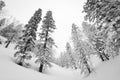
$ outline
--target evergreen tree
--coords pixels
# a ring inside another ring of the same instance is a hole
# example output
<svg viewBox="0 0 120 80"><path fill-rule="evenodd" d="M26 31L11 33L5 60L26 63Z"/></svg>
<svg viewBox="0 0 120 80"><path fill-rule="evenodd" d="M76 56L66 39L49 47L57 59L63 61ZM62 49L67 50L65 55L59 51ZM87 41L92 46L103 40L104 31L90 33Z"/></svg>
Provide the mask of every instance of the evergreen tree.
<svg viewBox="0 0 120 80"><path fill-rule="evenodd" d="M30 59L31 58L30 53L30 51L31 53L34 47L35 47L36 33L38 26L39 22L40 24L41 18L42 12L41 14L42 10L40 9L38 9L34 14L32 18L31 16L31 18L28 23L28 24L25 25L25 30L23 30L23 34L21 38L20 36L20 40L16 46L16 50L17 48L18 50L15 54L14 56L17 57L17 64L22 65L20 66L24 66L27 64L23 61L26 59Z"/></svg>
<svg viewBox="0 0 120 80"><path fill-rule="evenodd" d="M9 24L5 27L0 30L0 35L6 38L7 39L6 44L7 42L6 49L8 47L11 42L16 42L20 39L17 39L21 36L22 32L22 24L16 25L15 27L15 22L13 22Z"/></svg>
<svg viewBox="0 0 120 80"><path fill-rule="evenodd" d="M120 38L119 34L120 34L120 7L119 8L120 4L120 1L118 0L87 0L87 2L85 4L83 8L84 8L84 12L86 13L85 17L85 21L86 20L90 22L94 23L94 25L96 29L96 38L95 40L96 44L96 48L101 57L102 61L109 60L109 58L113 56L118 55L119 51L119 46L120 48L119 42ZM97 47L98 46L100 47Z"/></svg>
<svg viewBox="0 0 120 80"><path fill-rule="evenodd" d="M88 38L88 39L92 46L94 50L92 50L96 52L94 53L97 54L102 61L109 60L109 59L103 51L104 49L103 50L105 43L104 41L106 40L101 40L100 36L97 35L98 31L96 30L95 26L87 23L88 22L83 22L83 26L82 24L84 32Z"/></svg>
<svg viewBox="0 0 120 80"><path fill-rule="evenodd" d="M55 45L53 38L52 39L51 34L54 30L55 28L56 30L55 21L53 19L52 15L52 11L47 11L46 15L43 20L42 22L43 22L42 26L40 30L41 31L39 35L40 39L39 41L40 43L36 46L38 46L38 50L36 54L38 58L36 61L36 63L40 63L39 72L43 72L43 68L44 70L46 66L50 66L50 61L52 57L52 53L53 55L52 50L53 45Z"/></svg>
<svg viewBox="0 0 120 80"><path fill-rule="evenodd" d="M13 39L15 35L16 34L13 34L10 39L9 39L5 42L7 43L5 47L6 48L7 48Z"/></svg>
<svg viewBox="0 0 120 80"><path fill-rule="evenodd" d="M23 24L18 23L18 25L17 23L13 29L17 32L14 36L13 40L12 41L16 43L19 41L19 37L20 37L24 34L22 32L23 28Z"/></svg>
<svg viewBox="0 0 120 80"><path fill-rule="evenodd" d="M12 41L15 35L16 33L17 35L17 32L14 28L13 30L14 25L14 21L13 23L11 23L6 27L1 30L1 35L7 38L6 44L5 48L7 48Z"/></svg>
<svg viewBox="0 0 120 80"><path fill-rule="evenodd" d="M66 45L66 53L67 57L65 58L68 58L68 65L69 67L74 68L75 62L73 55L72 49L70 44L67 42Z"/></svg>
<svg viewBox="0 0 120 80"><path fill-rule="evenodd" d="M80 39L80 37L78 33L78 27L74 24L72 24L72 31L71 32L73 45L74 47L74 51L73 49L74 53L73 51L74 56L73 54L75 61L74 69L75 68L77 68L77 65L79 58L76 53L75 51L75 47L76 49Z"/></svg>
<svg viewBox="0 0 120 80"><path fill-rule="evenodd" d="M85 72L83 73L88 74L92 72L92 69L89 63L89 59L90 58L89 55L90 57L89 53L90 54L88 50L87 49L91 50L87 47L89 45L85 45L87 44L83 41L82 40L82 35L78 33L80 32L78 32L79 30L73 23L72 28L72 37L74 48L74 57L76 62L76 66L77 68L81 68L81 73Z"/></svg>
<svg viewBox="0 0 120 80"><path fill-rule="evenodd" d="M61 52L59 59L58 58L59 64L62 68L63 67L69 68L70 66L69 62L70 58L68 54L64 51L65 52Z"/></svg>

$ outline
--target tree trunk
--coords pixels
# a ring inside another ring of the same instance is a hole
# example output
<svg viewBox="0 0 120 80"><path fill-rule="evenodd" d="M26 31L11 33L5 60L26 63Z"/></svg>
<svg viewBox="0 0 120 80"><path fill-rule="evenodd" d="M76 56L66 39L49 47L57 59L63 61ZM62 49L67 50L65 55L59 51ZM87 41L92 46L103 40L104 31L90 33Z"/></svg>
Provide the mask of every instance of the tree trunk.
<svg viewBox="0 0 120 80"><path fill-rule="evenodd" d="M8 41L7 45L4 47L7 48L8 47L11 41Z"/></svg>
<svg viewBox="0 0 120 80"><path fill-rule="evenodd" d="M109 60L109 59L104 52L102 53L104 57L108 60Z"/></svg>
<svg viewBox="0 0 120 80"><path fill-rule="evenodd" d="M39 72L43 72L43 64L41 63L39 68Z"/></svg>
<svg viewBox="0 0 120 80"><path fill-rule="evenodd" d="M4 47L7 48L14 37L14 34L9 41L8 39L8 42L6 46Z"/></svg>
<svg viewBox="0 0 120 80"><path fill-rule="evenodd" d="M21 62L17 63L18 65L23 66L23 64L24 63Z"/></svg>
<svg viewBox="0 0 120 80"><path fill-rule="evenodd" d="M23 66L23 62L24 60L22 55L20 59L17 63L18 65Z"/></svg>
<svg viewBox="0 0 120 80"><path fill-rule="evenodd" d="M100 53L100 59L103 61L105 61L102 55Z"/></svg>
<svg viewBox="0 0 120 80"><path fill-rule="evenodd" d="M91 71L90 66L89 66L87 61L85 59L85 64L89 73L91 73Z"/></svg>
<svg viewBox="0 0 120 80"><path fill-rule="evenodd" d="M89 73L91 73L91 70L89 66L88 65L87 63L87 68Z"/></svg>

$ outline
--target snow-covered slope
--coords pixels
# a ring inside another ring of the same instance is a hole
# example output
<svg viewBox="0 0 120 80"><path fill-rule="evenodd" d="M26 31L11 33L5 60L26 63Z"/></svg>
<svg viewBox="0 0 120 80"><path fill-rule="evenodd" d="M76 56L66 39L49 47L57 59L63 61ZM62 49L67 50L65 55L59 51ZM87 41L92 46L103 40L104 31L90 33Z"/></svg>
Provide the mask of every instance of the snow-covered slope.
<svg viewBox="0 0 120 80"><path fill-rule="evenodd" d="M10 45L8 48L4 48L5 45L3 45L1 46L0 44L0 80L79 80L80 78L80 72L78 71L73 70L69 69L64 69L54 64L52 64L53 66L52 68L48 68L44 74L37 72L37 71L30 68L25 68L14 63L13 59L13 55L15 52L14 48L13 50L14 47L13 46L15 45L11 44ZM37 69L37 67L35 64L34 67L35 65Z"/></svg>
<svg viewBox="0 0 120 80"><path fill-rule="evenodd" d="M94 72L88 77L83 80L120 80L120 56L118 56L113 59L109 61L102 63L98 64L100 65L96 67Z"/></svg>
<svg viewBox="0 0 120 80"><path fill-rule="evenodd" d="M15 51L14 51L12 47L14 45L10 45L9 48L10 49L7 49L2 46L0 46L0 80L57 80L57 78L55 77L53 77L49 75L42 74L32 70L33 69L28 69L15 64L13 61L12 56Z"/></svg>
<svg viewBox="0 0 120 80"><path fill-rule="evenodd" d="M13 44L9 44L11 45L7 48L4 48L5 45L0 45L0 80L120 80L120 56L119 56L112 60L102 63L100 63L98 67L97 65L93 73L88 76L87 78L82 76L80 73L80 70L74 70L62 68L61 67L54 64L52 64L52 68L48 68L44 74L40 73L37 71L36 71L38 67L39 66L33 63L32 67L34 68L30 69L32 68L25 68L14 63L13 58L13 54L15 53L14 46Z"/></svg>

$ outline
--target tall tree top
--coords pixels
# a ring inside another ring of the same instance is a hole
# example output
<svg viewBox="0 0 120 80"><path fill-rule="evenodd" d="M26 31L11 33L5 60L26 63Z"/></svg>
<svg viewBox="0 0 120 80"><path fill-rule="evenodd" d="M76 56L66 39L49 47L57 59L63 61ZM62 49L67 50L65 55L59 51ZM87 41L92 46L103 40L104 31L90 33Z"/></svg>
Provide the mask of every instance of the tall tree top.
<svg viewBox="0 0 120 80"><path fill-rule="evenodd" d="M31 17L30 21L27 23L32 24L38 24L40 22L42 14L42 9L39 8L34 14L33 17Z"/></svg>
<svg viewBox="0 0 120 80"><path fill-rule="evenodd" d="M56 29L55 22L52 16L52 11L47 11L46 15L43 20L43 23L42 28L46 28L46 27L50 29ZM52 32L54 30L49 30Z"/></svg>

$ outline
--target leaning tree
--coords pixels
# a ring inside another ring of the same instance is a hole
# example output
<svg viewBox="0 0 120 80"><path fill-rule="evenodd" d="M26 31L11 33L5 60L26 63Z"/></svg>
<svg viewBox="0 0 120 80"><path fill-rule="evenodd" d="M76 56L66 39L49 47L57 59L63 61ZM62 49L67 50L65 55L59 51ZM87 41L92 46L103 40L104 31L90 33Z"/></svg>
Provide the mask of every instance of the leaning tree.
<svg viewBox="0 0 120 80"><path fill-rule="evenodd" d="M17 56L17 64L22 65L20 66L25 66L26 64L24 60L26 59L30 59L31 58L30 53L30 51L31 53L34 47L35 47L36 33L38 27L38 23L39 24L41 20L42 11L43 10L39 9L34 13L33 17L31 17L31 18L28 23L28 24L25 25L25 29L23 31L23 35L21 36L19 41L16 46L16 50L17 48L18 50L14 55L16 58Z"/></svg>
<svg viewBox="0 0 120 80"><path fill-rule="evenodd" d="M68 56L64 58L67 58L68 60L68 67L73 68L75 68L75 60L73 55L74 55L72 48L69 42L67 42L66 45L66 53L64 53Z"/></svg>
<svg viewBox="0 0 120 80"><path fill-rule="evenodd" d="M90 60L90 55L92 52L90 49L90 45L86 42L82 40L83 36L80 34L83 34L78 32L80 31L78 27L77 28L75 24L73 24L72 27L72 38L74 49L74 58L76 63L75 66L76 67L81 69L81 73L83 73L88 74L92 72L92 66L90 65L90 61L89 58Z"/></svg>

